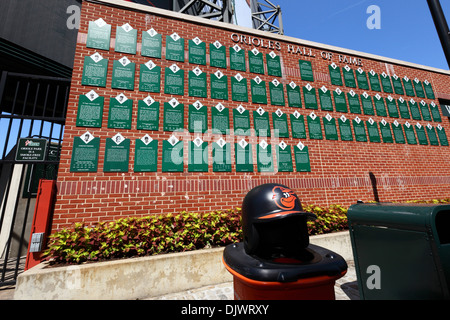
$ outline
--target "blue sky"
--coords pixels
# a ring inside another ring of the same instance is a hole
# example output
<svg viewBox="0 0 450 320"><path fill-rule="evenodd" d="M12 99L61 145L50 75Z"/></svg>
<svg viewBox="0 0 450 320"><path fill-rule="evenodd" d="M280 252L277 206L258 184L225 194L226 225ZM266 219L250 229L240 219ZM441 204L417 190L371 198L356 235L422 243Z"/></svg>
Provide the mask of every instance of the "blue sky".
<svg viewBox="0 0 450 320"><path fill-rule="evenodd" d="M281 6L283 23L285 35L297 38L364 52L438 68L448 70L449 66L445 58L439 38L426 0L353 0L336 0L270 0L273 4ZM381 11L381 29L368 29L366 23L371 14L366 14L367 8L372 5L377 5ZM450 0L440 0L441 4L448 23L450 23Z"/></svg>

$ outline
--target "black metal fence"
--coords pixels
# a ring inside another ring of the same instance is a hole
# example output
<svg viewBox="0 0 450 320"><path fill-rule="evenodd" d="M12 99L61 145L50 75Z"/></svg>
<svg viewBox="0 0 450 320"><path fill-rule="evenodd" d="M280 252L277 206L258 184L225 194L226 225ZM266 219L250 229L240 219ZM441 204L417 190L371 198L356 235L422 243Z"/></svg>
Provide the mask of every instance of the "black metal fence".
<svg viewBox="0 0 450 320"><path fill-rule="evenodd" d="M40 179L56 179L63 136L70 85L70 79L11 73L6 71L1 73L0 82L0 225L0 286L15 284L17 277L23 270L26 257L38 186ZM33 138L47 139L47 146L43 159L38 161L17 158L16 154L20 138L34 139Z"/></svg>

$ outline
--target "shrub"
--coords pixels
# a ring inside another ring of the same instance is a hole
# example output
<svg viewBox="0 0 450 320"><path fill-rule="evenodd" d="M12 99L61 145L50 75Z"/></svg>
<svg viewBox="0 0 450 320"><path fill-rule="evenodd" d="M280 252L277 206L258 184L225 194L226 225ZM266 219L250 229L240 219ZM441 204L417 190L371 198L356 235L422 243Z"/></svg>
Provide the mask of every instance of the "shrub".
<svg viewBox="0 0 450 320"><path fill-rule="evenodd" d="M240 209L235 210L219 211L203 214L182 212L176 215L169 214L152 216L141 218L130 217L111 222L104 222L92 227L87 226L81 223L76 223L73 230L64 229L49 236L48 248L43 254L52 264L75 263L160 254L161 253L179 252L199 249L207 247L225 246L231 243L240 241L242 233L240 223Z"/></svg>

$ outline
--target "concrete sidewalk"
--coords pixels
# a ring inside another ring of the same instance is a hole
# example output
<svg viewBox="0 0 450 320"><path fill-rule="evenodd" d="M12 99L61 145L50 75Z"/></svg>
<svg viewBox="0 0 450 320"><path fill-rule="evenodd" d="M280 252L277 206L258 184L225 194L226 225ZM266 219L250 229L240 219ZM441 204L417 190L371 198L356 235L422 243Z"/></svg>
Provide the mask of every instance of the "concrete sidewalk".
<svg viewBox="0 0 450 320"><path fill-rule="evenodd" d="M233 282L226 282L228 283L219 284L172 294L165 295L157 297L153 297L143 300L234 300L233 291ZM359 295L355 270L353 261L348 262L348 270L345 276L336 281L335 290L336 300L359 300Z"/></svg>

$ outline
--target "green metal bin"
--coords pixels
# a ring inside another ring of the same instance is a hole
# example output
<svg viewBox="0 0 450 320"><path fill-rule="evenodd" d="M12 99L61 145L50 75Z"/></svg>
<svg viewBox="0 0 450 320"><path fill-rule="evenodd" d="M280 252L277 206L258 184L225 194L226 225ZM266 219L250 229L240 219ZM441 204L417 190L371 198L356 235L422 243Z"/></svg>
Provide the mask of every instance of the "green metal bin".
<svg viewBox="0 0 450 320"><path fill-rule="evenodd" d="M413 203L409 204L379 203L358 203L349 207L348 214L349 228L360 296L361 299L374 300L401 300L450 299L450 205L422 204Z"/></svg>

